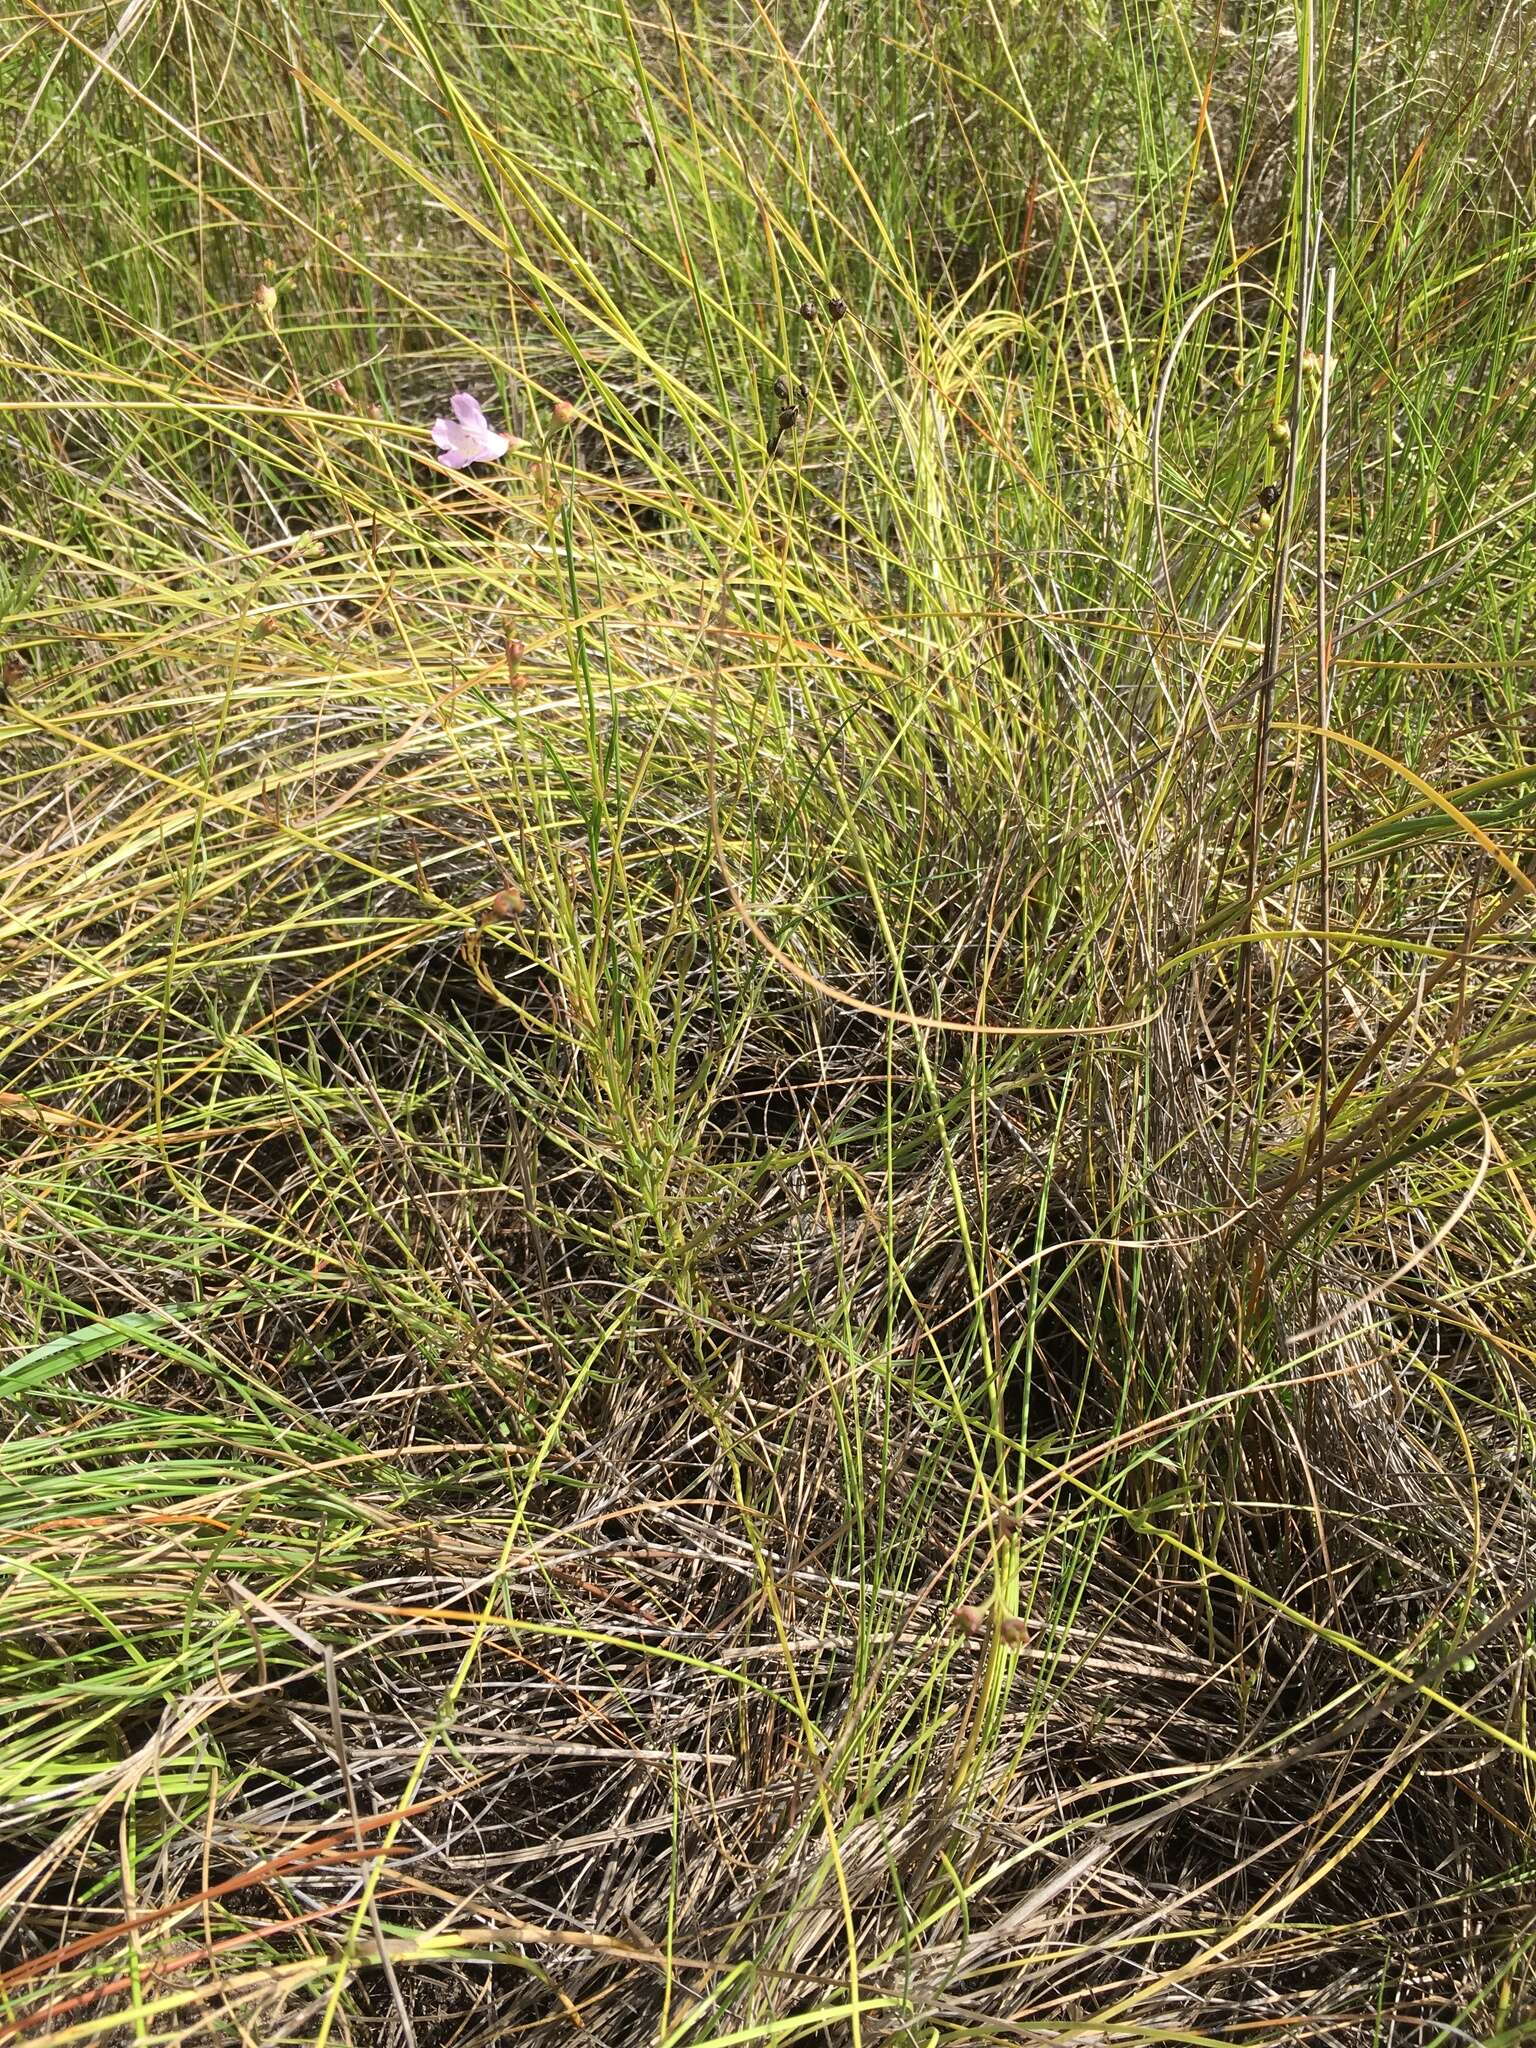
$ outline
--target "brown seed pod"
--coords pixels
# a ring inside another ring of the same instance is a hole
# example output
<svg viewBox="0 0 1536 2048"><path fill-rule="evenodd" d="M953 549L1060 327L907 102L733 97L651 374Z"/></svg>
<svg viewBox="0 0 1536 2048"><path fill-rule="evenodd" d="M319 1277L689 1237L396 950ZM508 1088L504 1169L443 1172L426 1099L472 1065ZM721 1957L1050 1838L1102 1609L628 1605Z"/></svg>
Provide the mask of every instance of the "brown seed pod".
<svg viewBox="0 0 1536 2048"><path fill-rule="evenodd" d="M1025 1617L1015 1614L1006 1614L1001 1617L999 1624L999 1631L1003 1641L1011 1646L1021 1646L1029 1640L1030 1632L1029 1625Z"/></svg>
<svg viewBox="0 0 1536 2048"><path fill-rule="evenodd" d="M505 921L519 916L527 906L520 890L509 884L496 892L489 900L484 912L484 921L491 922Z"/></svg>
<svg viewBox="0 0 1536 2048"><path fill-rule="evenodd" d="M954 1615L954 1623L960 1633L973 1638L980 1636L985 1630L987 1622L987 1610L973 1605L961 1605L956 1608Z"/></svg>

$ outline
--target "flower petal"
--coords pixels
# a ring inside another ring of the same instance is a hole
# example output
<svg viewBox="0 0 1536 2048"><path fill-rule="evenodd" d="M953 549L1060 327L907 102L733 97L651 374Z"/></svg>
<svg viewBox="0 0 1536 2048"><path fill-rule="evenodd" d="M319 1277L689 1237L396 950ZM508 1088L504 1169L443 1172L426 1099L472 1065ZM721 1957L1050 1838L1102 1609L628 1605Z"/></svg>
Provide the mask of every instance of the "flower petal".
<svg viewBox="0 0 1536 2048"><path fill-rule="evenodd" d="M469 393L455 393L451 400L455 418L439 416L432 427L432 440L441 451L444 465L458 471L473 463L494 461L506 454L510 445L508 438L492 429L477 402Z"/></svg>

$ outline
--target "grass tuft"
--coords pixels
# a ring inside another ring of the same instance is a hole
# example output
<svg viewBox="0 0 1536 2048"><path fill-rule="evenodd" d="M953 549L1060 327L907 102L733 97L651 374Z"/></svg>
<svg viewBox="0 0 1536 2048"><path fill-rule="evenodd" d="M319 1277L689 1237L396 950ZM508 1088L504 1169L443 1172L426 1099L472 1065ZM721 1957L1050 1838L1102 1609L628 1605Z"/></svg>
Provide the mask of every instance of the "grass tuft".
<svg viewBox="0 0 1536 2048"><path fill-rule="evenodd" d="M1532 57L1526 16L1453 0L1071 6L482 0L60 12L32 2L0 22L0 745L0 1514L8 1530L0 1592L0 2042L633 2045L1284 2042L1314 2048L1536 2044L1532 1411L1536 1238L1531 711ZM429 428L465 388L514 442L503 462L449 473Z"/></svg>

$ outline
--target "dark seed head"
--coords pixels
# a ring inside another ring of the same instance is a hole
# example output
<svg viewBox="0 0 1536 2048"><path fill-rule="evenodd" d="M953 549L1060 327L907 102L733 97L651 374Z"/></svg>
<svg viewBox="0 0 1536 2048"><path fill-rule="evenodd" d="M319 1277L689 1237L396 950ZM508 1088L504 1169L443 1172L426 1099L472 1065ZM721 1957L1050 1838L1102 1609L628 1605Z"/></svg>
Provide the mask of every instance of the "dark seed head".
<svg viewBox="0 0 1536 2048"><path fill-rule="evenodd" d="M783 401L788 401L791 394L789 380L784 375L779 375L774 378L772 387L776 397Z"/></svg>
<svg viewBox="0 0 1536 2048"><path fill-rule="evenodd" d="M840 297L834 297L828 302L827 311L829 319L835 323L840 321L846 316L847 310L846 302Z"/></svg>
<svg viewBox="0 0 1536 2048"><path fill-rule="evenodd" d="M817 317L817 310L813 300L807 299L802 301L798 308L799 317L809 322L814 322Z"/></svg>
<svg viewBox="0 0 1536 2048"><path fill-rule="evenodd" d="M1261 488L1257 497L1257 502L1260 509L1266 511L1272 510L1278 503L1282 495L1282 486L1277 482L1271 482Z"/></svg>

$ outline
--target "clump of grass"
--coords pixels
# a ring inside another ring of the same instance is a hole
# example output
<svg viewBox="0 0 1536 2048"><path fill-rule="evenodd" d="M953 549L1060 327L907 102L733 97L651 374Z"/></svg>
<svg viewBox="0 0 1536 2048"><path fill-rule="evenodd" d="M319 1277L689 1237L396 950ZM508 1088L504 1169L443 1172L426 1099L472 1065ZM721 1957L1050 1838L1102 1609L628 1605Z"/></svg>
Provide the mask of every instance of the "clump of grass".
<svg viewBox="0 0 1536 2048"><path fill-rule="evenodd" d="M1451 6L1031 16L984 9L446 7L379 10L21 16L7 33L0 650L6 658L0 1244L6 1515L3 2038L449 2043L591 2035L626 2042L1531 2041L1532 1037L1529 715L1529 63L1518 23ZM519 440L503 464L448 476L426 430L463 387Z"/></svg>

